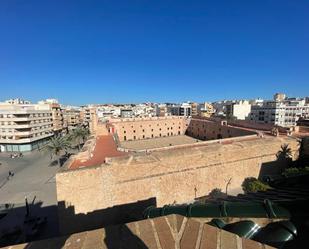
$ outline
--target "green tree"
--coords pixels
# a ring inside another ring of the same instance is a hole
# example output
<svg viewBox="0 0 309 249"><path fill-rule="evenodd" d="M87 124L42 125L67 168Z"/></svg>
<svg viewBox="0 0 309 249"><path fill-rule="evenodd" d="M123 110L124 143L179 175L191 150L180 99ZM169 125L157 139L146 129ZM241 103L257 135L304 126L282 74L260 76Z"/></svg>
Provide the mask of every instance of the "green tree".
<svg viewBox="0 0 309 249"><path fill-rule="evenodd" d="M246 177L242 184L242 188L245 193L255 192L260 191L265 191L271 187L266 184L265 184L259 180L253 177L248 177L247 179Z"/></svg>
<svg viewBox="0 0 309 249"><path fill-rule="evenodd" d="M58 165L61 166L60 163L61 152L66 151L70 148L70 143L67 138L68 137L54 136L56 137L52 137L49 142L46 146L46 150L50 152L51 154L51 158L54 156L58 157L57 158Z"/></svg>
<svg viewBox="0 0 309 249"><path fill-rule="evenodd" d="M79 150L81 149L81 144L83 144L88 137L89 135L89 130L85 128L78 126L80 127L75 128L72 132L71 137L71 139L76 141L78 146Z"/></svg>
<svg viewBox="0 0 309 249"><path fill-rule="evenodd" d="M221 189L217 188L214 189L210 192L209 192L208 196L211 198L215 199L218 198L222 198L228 196L224 193L223 193Z"/></svg>
<svg viewBox="0 0 309 249"><path fill-rule="evenodd" d="M292 159L292 151L288 144L285 144L281 145L281 150L277 152L276 156L277 156L278 159Z"/></svg>
<svg viewBox="0 0 309 249"><path fill-rule="evenodd" d="M283 164L284 164L288 167L293 167L292 151L288 144L285 144L281 145L281 150L277 152L276 156L278 161Z"/></svg>

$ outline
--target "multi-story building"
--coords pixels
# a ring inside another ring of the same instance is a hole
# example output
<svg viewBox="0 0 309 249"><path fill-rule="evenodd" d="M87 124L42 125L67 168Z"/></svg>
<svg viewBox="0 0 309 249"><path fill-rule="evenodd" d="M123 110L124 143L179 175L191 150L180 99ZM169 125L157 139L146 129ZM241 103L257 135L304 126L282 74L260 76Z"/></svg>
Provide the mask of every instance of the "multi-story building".
<svg viewBox="0 0 309 249"><path fill-rule="evenodd" d="M176 116L183 116L188 117L192 115L192 108L190 104L188 103L184 103L180 105L176 105L170 106L168 108L171 114L171 115Z"/></svg>
<svg viewBox="0 0 309 249"><path fill-rule="evenodd" d="M38 148L47 143L49 138L53 135L53 121L52 112L50 109L49 105L41 104L15 104L16 102L0 103L0 151L13 152L21 152L30 151Z"/></svg>
<svg viewBox="0 0 309 249"><path fill-rule="evenodd" d="M191 116L197 116L200 112L201 107L200 104L193 102L190 103L191 109Z"/></svg>
<svg viewBox="0 0 309 249"><path fill-rule="evenodd" d="M285 127L295 126L299 118L309 118L309 105L305 103L305 99L287 99L283 101L266 101L261 105L252 105L251 112L249 118L252 121L259 123L268 123Z"/></svg>
<svg viewBox="0 0 309 249"><path fill-rule="evenodd" d="M214 113L215 111L213 105L209 103L205 102L203 105L203 106L200 111L200 116L205 117L211 117Z"/></svg>
<svg viewBox="0 0 309 249"><path fill-rule="evenodd" d="M215 115L220 116L225 116L226 114L226 106L231 104L235 101L229 100L224 100L222 101L217 101L212 103L213 106L215 111Z"/></svg>
<svg viewBox="0 0 309 249"><path fill-rule="evenodd" d="M63 111L60 105L56 99L47 99L43 101L39 101L38 104L42 104L49 105L49 107L52 112L53 126L53 130L55 134L58 134L63 132L65 128L64 125Z"/></svg>
<svg viewBox="0 0 309 249"><path fill-rule="evenodd" d="M80 112L81 122L82 120L83 125L88 127L90 132L94 132L95 129L98 121L97 110L98 109L94 106L87 106L82 108Z"/></svg>
<svg viewBox="0 0 309 249"><path fill-rule="evenodd" d="M64 127L68 129L69 130L71 130L77 127L77 126L82 124L82 118L81 120L80 110L76 108L72 107L65 107L63 113L64 123Z"/></svg>
<svg viewBox="0 0 309 249"><path fill-rule="evenodd" d="M244 120L250 115L251 109L251 105L248 101L244 100L243 101L241 100L242 101L237 101L226 105L226 117L229 118L234 118L240 120Z"/></svg>
<svg viewBox="0 0 309 249"><path fill-rule="evenodd" d="M4 103L11 104L31 104L30 101L28 101L18 98L14 99L10 99L5 101Z"/></svg>
<svg viewBox="0 0 309 249"><path fill-rule="evenodd" d="M273 97L274 101L284 101L286 99L286 95L283 93L276 93L276 95L275 93Z"/></svg>
<svg viewBox="0 0 309 249"><path fill-rule="evenodd" d="M133 117L133 113L132 109L121 109L120 114L121 117L124 118L129 118Z"/></svg>
<svg viewBox="0 0 309 249"><path fill-rule="evenodd" d="M169 113L168 108L166 104L159 104L157 107L156 113L158 115L156 116L163 117L170 115L170 111Z"/></svg>

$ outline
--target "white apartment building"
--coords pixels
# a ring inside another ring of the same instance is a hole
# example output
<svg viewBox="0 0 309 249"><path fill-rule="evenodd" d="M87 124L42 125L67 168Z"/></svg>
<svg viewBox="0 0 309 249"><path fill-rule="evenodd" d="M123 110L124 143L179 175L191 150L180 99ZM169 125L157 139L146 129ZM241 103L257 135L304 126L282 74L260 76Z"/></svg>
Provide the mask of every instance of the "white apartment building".
<svg viewBox="0 0 309 249"><path fill-rule="evenodd" d="M259 123L268 123L285 127L295 126L297 121L300 117L307 118L309 117L309 105L305 103L305 99L289 99L282 101L266 101L261 105L252 105L251 111L249 119L252 121Z"/></svg>
<svg viewBox="0 0 309 249"><path fill-rule="evenodd" d="M187 103L182 103L184 104L178 105L168 106L168 112L172 113L171 114L171 115L178 116L183 116L187 117L192 115L192 109L191 104Z"/></svg>
<svg viewBox="0 0 309 249"><path fill-rule="evenodd" d="M22 152L34 150L47 143L49 137L53 136L53 125L52 112L50 109L49 105L41 104L20 104L0 103L0 151L15 152Z"/></svg>
<svg viewBox="0 0 309 249"><path fill-rule="evenodd" d="M248 100L244 100L242 101L237 101L234 103L233 103L226 105L226 116L230 118L234 117L235 118L239 120L244 120L250 115L251 109L251 105Z"/></svg>

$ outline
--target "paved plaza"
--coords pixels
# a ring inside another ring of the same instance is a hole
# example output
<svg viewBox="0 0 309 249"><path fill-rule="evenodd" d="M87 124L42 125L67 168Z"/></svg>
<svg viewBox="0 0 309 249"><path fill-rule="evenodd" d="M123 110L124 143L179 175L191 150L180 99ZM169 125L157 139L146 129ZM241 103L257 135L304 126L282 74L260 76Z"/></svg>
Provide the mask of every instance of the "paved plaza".
<svg viewBox="0 0 309 249"><path fill-rule="evenodd" d="M25 202L25 196L28 199L32 215L37 215L43 217L47 217L47 229L40 234L39 238L43 238L58 235L58 227L57 204L56 190L55 175L59 168L58 164L53 163L50 157L50 153L35 151L30 153L25 153L23 157L17 158L10 158L8 153L0 153L0 204L10 203L14 204L14 210L8 215L0 220L0 228L4 228L7 229L18 224L17 223L21 220L17 217L21 217L26 213ZM8 178L10 170L14 175Z"/></svg>
<svg viewBox="0 0 309 249"><path fill-rule="evenodd" d="M178 135L180 136L176 136L164 137L147 139L141 140L131 141L127 141L121 142L121 147L124 148L136 150L152 149L156 148L172 146L184 144L191 144L199 142L200 140L184 135Z"/></svg>
<svg viewBox="0 0 309 249"><path fill-rule="evenodd" d="M8 154L4 154L0 153L0 195L1 203L23 203L26 196L31 201L36 195L36 201L42 201L44 206L57 204L55 180L55 175L59 168L57 165L51 165L51 159L49 154L47 153L35 151L35 152L25 154L23 157L17 158L10 158ZM8 179L9 171L15 174Z"/></svg>

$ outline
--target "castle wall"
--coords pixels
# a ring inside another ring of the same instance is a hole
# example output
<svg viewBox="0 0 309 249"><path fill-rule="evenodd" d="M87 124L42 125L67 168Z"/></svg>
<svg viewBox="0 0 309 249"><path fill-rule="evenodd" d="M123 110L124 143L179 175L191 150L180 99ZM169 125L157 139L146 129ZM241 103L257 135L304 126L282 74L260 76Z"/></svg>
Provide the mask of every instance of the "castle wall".
<svg viewBox="0 0 309 249"><path fill-rule="evenodd" d="M113 122L109 130L113 133L117 133L120 142L124 141L137 140L152 138L164 137L169 136L182 135L185 133L187 120L182 117L167 117L163 118L150 118L146 119L139 118L131 119L127 119L127 121L119 122Z"/></svg>
<svg viewBox="0 0 309 249"><path fill-rule="evenodd" d="M206 195L214 188L219 188L224 191L230 178L232 183L228 186L228 193L239 192L242 181L247 177L258 177L264 174L277 173L284 167L284 162L277 163L276 153L280 150L282 144L288 144L295 154L297 150L297 141L291 138L274 138L270 137L226 144L214 144L205 146L153 152L149 155L124 157L112 159L109 165L103 165L99 167L92 167L71 171L60 172L56 175L57 191L60 230L62 234L79 231L84 228L91 229L114 223L113 218L118 221L122 218L126 218L136 211L140 215L143 208L151 204L142 201L154 199L157 206L162 206L167 204L193 202L194 198ZM133 203L144 203L138 206Z"/></svg>
<svg viewBox="0 0 309 249"><path fill-rule="evenodd" d="M192 119L189 124L187 128L186 134L193 137L203 140L211 140L218 139L235 137L252 135L255 134L254 132L223 125L219 122L214 122L206 120L200 119Z"/></svg>

